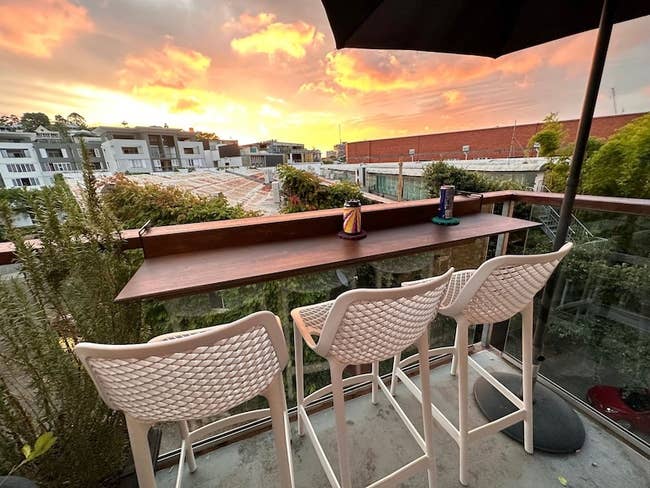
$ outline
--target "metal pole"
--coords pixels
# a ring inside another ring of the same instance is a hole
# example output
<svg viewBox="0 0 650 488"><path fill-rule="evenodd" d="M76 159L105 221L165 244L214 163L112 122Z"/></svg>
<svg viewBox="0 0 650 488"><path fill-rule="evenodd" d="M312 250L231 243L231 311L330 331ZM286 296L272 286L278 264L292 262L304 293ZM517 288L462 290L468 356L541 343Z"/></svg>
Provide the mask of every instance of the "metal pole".
<svg viewBox="0 0 650 488"><path fill-rule="evenodd" d="M573 209L594 112L612 30L616 0L604 0L596 44L593 56L590 74L585 96L566 188L560 212L560 216L554 242L553 249L558 250L566 242ZM539 364L543 359L543 348L545 333L555 288L559 274L555 272L545 287L534 335L533 348L534 372L536 377Z"/></svg>

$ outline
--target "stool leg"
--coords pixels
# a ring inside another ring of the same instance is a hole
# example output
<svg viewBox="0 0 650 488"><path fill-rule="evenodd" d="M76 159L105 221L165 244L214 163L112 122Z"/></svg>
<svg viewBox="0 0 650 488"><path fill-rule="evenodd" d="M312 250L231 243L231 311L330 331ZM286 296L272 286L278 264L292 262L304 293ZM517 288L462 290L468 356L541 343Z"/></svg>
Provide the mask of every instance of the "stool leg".
<svg viewBox="0 0 650 488"><path fill-rule="evenodd" d="M347 432L343 386L343 370L346 367L330 359L330 369L334 409L335 413L340 477L342 488L352 488L348 443L347 440Z"/></svg>
<svg viewBox="0 0 650 488"><path fill-rule="evenodd" d="M457 365L458 363L457 358L460 351L459 344L459 325L457 322L456 329L454 345L455 350L452 357L451 369L450 374L453 376L455 376L457 372Z"/></svg>
<svg viewBox="0 0 650 488"><path fill-rule="evenodd" d="M436 486L437 470L433 444L433 419L431 409L430 373L429 369L428 352L429 347L428 334L428 329L418 341L419 363L421 381L422 401L422 411L426 453L429 459L429 466L427 470L429 488L433 488Z"/></svg>
<svg viewBox="0 0 650 488"><path fill-rule="evenodd" d="M190 472L196 471L197 467L195 458L190 437L188 424L187 421L180 421L179 425L181 436L185 443L186 459Z"/></svg>
<svg viewBox="0 0 650 488"><path fill-rule="evenodd" d="M377 396L379 376L379 362L372 362L372 383L371 402L373 405L377 405Z"/></svg>
<svg viewBox="0 0 650 488"><path fill-rule="evenodd" d="M399 367L399 363L401 359L401 354L394 355L393 362L394 360L393 365L391 377L390 392L391 396L395 396L395 389L397 385L398 381L397 375L397 371Z"/></svg>
<svg viewBox="0 0 650 488"><path fill-rule="evenodd" d="M533 314L533 304L532 302L522 311L522 385L524 406L526 413L524 421L524 448L527 453L533 454L533 377L532 370Z"/></svg>
<svg viewBox="0 0 650 488"><path fill-rule="evenodd" d="M298 407L304 405L304 381L303 358L303 345L302 338L298 330L294 327L293 332L294 340L295 362L296 399ZM300 436L304 436L304 428L300 412L298 410L297 419L298 433Z"/></svg>
<svg viewBox="0 0 650 488"><path fill-rule="evenodd" d="M268 401L271 413L272 427L273 432L275 449L278 461L278 469L281 488L289 487L293 488L294 486L292 463L288 425L288 421L286 405L286 398L282 378L282 373L278 373L269 386L264 394Z"/></svg>
<svg viewBox="0 0 650 488"><path fill-rule="evenodd" d="M468 448L467 442L468 438L468 379L468 351L467 347L459 347L456 356L457 365L458 400L459 414L459 447L460 469L459 480L462 485L468 485L467 477L468 459L467 460ZM467 344L468 338L468 323L463 319L458 319L456 339L457 344Z"/></svg>
<svg viewBox="0 0 650 488"><path fill-rule="evenodd" d="M150 425L139 422L128 415L125 415L131 448L137 477L139 488L155 488L156 485L148 439L147 435L150 428Z"/></svg>

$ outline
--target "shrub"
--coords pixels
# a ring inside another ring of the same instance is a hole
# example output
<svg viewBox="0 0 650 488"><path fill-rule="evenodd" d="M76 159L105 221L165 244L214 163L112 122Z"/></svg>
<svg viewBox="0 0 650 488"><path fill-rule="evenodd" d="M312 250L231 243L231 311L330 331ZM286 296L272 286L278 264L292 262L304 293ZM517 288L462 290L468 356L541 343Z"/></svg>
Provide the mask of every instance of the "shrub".
<svg viewBox="0 0 650 488"><path fill-rule="evenodd" d="M30 477L43 486L89 487L107 484L107 479L121 471L128 453L128 440L122 415L112 411L100 400L93 383L72 353L72 348L80 340L108 343L125 343L140 342L149 338L152 331L144 320L140 304L116 304L112 300L128 280L141 258L140 253L122 250L118 227L99 202L89 164L84 164L85 186L83 204L79 205L61 178L56 179L55 186L27 195L43 248L37 249L22 241L22 235L12 225L9 204L0 204L1 221L16 246L17 260L22 266L22 279L0 281L0 360L3 366L0 376L0 472L5 472L20 459L20 448L47 430L59 439L48 454L21 468L21 473Z"/></svg>
<svg viewBox="0 0 650 488"><path fill-rule="evenodd" d="M335 183L328 187L321 184L319 178L312 173L287 165L283 165L278 168L278 175L282 185L282 194L284 198L283 213L292 213L313 210L342 207L346 200L357 199L367 204L359 187L353 183L344 181Z"/></svg>
<svg viewBox="0 0 650 488"><path fill-rule="evenodd" d="M480 193L485 192L512 189L523 189L524 187L520 183L510 180L503 180L491 178L474 171L470 171L452 166L443 162L437 162L429 165L424 168L422 177L426 188L430 197L435 197L439 196L441 185L454 185L457 190Z"/></svg>
<svg viewBox="0 0 650 488"><path fill-rule="evenodd" d="M126 228L138 228L150 219L153 225L169 225L241 218L261 215L261 212L247 211L240 205L230 205L223 194L211 197L195 195L189 191L174 187L167 187L149 183L141 185L122 174L118 174L111 179L102 191L102 199L107 207Z"/></svg>

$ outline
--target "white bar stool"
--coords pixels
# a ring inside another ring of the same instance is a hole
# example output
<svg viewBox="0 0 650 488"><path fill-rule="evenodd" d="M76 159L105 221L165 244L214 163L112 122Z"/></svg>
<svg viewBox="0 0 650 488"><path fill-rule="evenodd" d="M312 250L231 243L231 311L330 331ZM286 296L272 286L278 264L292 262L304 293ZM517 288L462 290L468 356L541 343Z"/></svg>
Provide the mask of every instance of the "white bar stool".
<svg viewBox="0 0 650 488"><path fill-rule="evenodd" d="M428 326L435 317L454 269L441 276L424 280L419 284L408 288L358 289L343 293L335 300L292 310L291 315L294 321L298 415L298 426L300 435L306 432L314 447L331 486L348 488L352 486L345 411L344 387L367 382L372 382L371 402L375 405L377 390L381 389L425 454L372 484L373 488L395 485L421 470L427 470L429 488L435 487L435 460L433 450L431 410L424 405L430 405L429 370L426 355L428 348ZM424 395L422 411L424 428L424 440L379 377L379 361L390 358L415 343L422 353L420 365L423 372ZM306 412L306 406L331 393L333 398L336 426L340 478L339 482L325 454ZM302 339L317 354L328 360L332 383L304 398L304 380ZM343 371L347 365L359 365L372 363L372 372L343 379ZM319 336L316 344L312 336Z"/></svg>
<svg viewBox="0 0 650 488"><path fill-rule="evenodd" d="M176 488L180 487L185 459L191 472L197 468L192 447L193 442L226 427L269 416L271 417L280 480L282 488L294 486L289 437L289 427L282 373L288 359L287 348L279 319L269 311L255 313L232 323L191 331L162 335L145 344L111 345L80 343L74 350L93 380L101 397L110 408L124 412L126 419L138 481L140 488L155 488L156 483L146 434L153 424L160 422L178 422L182 441ZM259 395L267 397L269 408L232 415L189 432L187 421L216 416Z"/></svg>
<svg viewBox="0 0 650 488"><path fill-rule="evenodd" d="M485 262L476 270L463 270L453 274L446 294L441 305L440 314L455 318L457 325L454 347L429 349L429 356L453 353L451 375L457 375L459 420L457 427L445 417L435 405L431 405L432 415L459 446L460 468L459 481L467 486L468 443L496 432L524 420L524 446L527 453L533 453L532 348L533 318L533 301L536 294L544 285L561 260L572 249L573 243L567 243L558 251L546 254L521 256L499 256ZM522 383L523 401L501 384L468 354L468 330L471 325L499 323L511 318L518 313L522 313ZM468 424L468 363L510 401L516 406L517 410L501 418L470 430ZM391 388L393 393L397 381L401 380L410 392L420 401L426 403L423 393L401 369L417 360L417 354L401 361L399 356L395 356ZM402 284L406 287L418 286L419 281Z"/></svg>

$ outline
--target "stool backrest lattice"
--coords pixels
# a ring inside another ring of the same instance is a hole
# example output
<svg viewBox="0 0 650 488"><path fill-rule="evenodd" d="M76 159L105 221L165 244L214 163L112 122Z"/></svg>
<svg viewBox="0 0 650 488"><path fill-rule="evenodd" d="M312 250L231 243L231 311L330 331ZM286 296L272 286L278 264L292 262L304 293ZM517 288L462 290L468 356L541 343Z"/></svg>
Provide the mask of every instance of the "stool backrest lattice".
<svg viewBox="0 0 650 488"><path fill-rule="evenodd" d="M452 268L443 275L422 281L418 284L410 287L379 289L356 289L341 294L335 301L322 329L315 351L325 357L332 357L344 364L361 364L374 362L389 358L416 342L423 334L435 316L453 271Z"/></svg>
<svg viewBox="0 0 650 488"><path fill-rule="evenodd" d="M495 323L507 320L522 310L533 301L534 297L544 286L555 269L563 258L572 249L573 243L567 243L558 251L546 254L517 256L501 256L488 260L468 277L464 277L465 284L460 291L456 292L452 302L443 306L441 314L456 317L463 316L470 324Z"/></svg>
<svg viewBox="0 0 650 488"><path fill-rule="evenodd" d="M139 421L153 423L167 421L189 420L214 416L256 396L268 387L274 376L287 364L288 354L279 320L271 312L259 312L232 323L204 329L165 335L147 344L121 345L109 345L81 343L74 350L88 371L105 403L113 409L123 411Z"/></svg>

